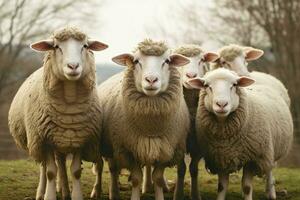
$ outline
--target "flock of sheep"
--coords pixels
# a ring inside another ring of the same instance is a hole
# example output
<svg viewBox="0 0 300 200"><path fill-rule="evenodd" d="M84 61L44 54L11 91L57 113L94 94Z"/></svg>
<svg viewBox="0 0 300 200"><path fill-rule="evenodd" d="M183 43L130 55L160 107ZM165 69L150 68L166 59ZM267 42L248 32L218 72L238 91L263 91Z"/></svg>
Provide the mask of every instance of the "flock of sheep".
<svg viewBox="0 0 300 200"><path fill-rule="evenodd" d="M290 109L290 100L286 89L280 81L271 75L259 72L248 72L247 62L261 57L263 52L257 49L232 45L224 47L217 53L205 52L198 45L184 45L176 49L171 49L163 42L158 42L148 39L139 43L133 52L116 56L111 60L126 67L124 71L113 76L96 87L95 63L92 51L100 51L106 49L107 45L92 39L76 28L69 27L54 32L50 39L40 41L31 45L32 49L46 53L43 66L31 75L23 84L14 98L9 113L9 129L17 145L28 152L40 165L40 179L36 195L37 200L56 200L56 192L60 191L63 199L84 200L80 184L82 159L94 163L93 170L97 177L90 197L100 199L103 164L103 157L108 163L111 178L110 182L109 199L120 199L119 186L119 173L124 168L130 171L130 180L132 184L131 200L139 200L141 192L152 192L154 187L155 200L164 200L164 193L168 188L163 171L168 167L177 166L177 177L174 200L184 199L184 178L186 170L185 155L190 153L191 159L189 169L191 176L191 199L201 200L198 183L198 163L203 157L207 170L219 177L217 200L224 200L228 186L229 174L243 169L242 189L245 200L252 200L252 180L255 175L266 177L266 199L276 199L275 184L272 171L277 161L288 153L293 139L293 125ZM66 166L66 158L67 154L72 154L71 172L72 182L72 191L70 194Z"/></svg>

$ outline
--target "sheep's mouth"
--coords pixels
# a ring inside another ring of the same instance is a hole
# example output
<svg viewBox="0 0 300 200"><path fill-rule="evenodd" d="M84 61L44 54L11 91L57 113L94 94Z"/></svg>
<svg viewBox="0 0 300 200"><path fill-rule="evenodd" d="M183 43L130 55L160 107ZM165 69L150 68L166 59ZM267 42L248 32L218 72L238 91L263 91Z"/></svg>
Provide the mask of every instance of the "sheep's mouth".
<svg viewBox="0 0 300 200"><path fill-rule="evenodd" d="M214 110L214 113L218 116L226 117L229 113L228 110Z"/></svg>
<svg viewBox="0 0 300 200"><path fill-rule="evenodd" d="M66 73L65 75L68 80L76 80L80 78L81 74L81 73L76 72L72 72L70 73Z"/></svg>
<svg viewBox="0 0 300 200"><path fill-rule="evenodd" d="M156 87L145 87L144 89L147 91L155 91L159 89Z"/></svg>

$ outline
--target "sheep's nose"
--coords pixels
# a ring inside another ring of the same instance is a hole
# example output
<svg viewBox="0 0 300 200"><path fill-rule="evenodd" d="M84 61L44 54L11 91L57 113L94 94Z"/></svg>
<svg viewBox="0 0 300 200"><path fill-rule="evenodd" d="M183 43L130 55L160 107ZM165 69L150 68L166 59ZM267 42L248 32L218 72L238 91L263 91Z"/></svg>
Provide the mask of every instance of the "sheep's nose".
<svg viewBox="0 0 300 200"><path fill-rule="evenodd" d="M194 78L198 75L197 74L193 72L188 72L190 73L186 73L186 76L189 78Z"/></svg>
<svg viewBox="0 0 300 200"><path fill-rule="evenodd" d="M145 79L148 83L153 84L158 81L158 78L154 76L149 76L145 77Z"/></svg>
<svg viewBox="0 0 300 200"><path fill-rule="evenodd" d="M69 68L73 70L77 69L79 67L79 63L69 63L67 64L68 68Z"/></svg>
<svg viewBox="0 0 300 200"><path fill-rule="evenodd" d="M217 106L223 109L224 108L228 105L228 102L226 101L217 101L216 104Z"/></svg>

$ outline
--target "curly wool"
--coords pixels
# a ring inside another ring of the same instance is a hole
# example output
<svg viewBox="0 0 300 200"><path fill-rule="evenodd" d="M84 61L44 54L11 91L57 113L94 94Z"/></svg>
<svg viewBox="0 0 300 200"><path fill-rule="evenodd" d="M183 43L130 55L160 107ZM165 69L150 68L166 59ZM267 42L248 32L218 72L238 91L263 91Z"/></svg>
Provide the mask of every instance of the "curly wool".
<svg viewBox="0 0 300 200"><path fill-rule="evenodd" d="M168 49L168 47L166 43L162 42L153 41L152 39L145 39L145 40L139 43L138 43L137 47L134 51L134 52L139 51L143 54L145 55L152 56L160 56L164 54Z"/></svg>
<svg viewBox="0 0 300 200"><path fill-rule="evenodd" d="M90 68L87 74L81 80L67 84L63 81L57 78L54 72L54 68L52 60L54 53L48 53L45 57L43 67L34 72L23 84L18 91L12 103L9 113L9 125L10 131L19 147L28 151L30 156L32 156L36 161L41 162L46 158L46 152L50 149L63 153L70 153L80 150L84 160L91 161L95 161L99 158L100 154L99 148L100 144L100 134L102 123L102 114L96 90L95 75L95 66L92 54L88 54L86 66Z"/></svg>
<svg viewBox="0 0 300 200"><path fill-rule="evenodd" d="M171 166L183 158L185 151L185 140L189 127L189 118L187 108L183 98L179 72L174 68L170 69L171 73L168 90L154 97L147 96L143 93L138 92L134 83L133 68L127 68L126 72L116 75L98 87L98 93L106 114L104 122L104 133L103 137L105 145L106 157L114 155L115 159L119 161L122 167L130 168L134 161L142 165L149 164L153 165L160 164Z"/></svg>
<svg viewBox="0 0 300 200"><path fill-rule="evenodd" d="M189 44L185 45L184 45L174 50L174 53L180 54L187 57L191 57L200 56L203 52L204 54L204 52L199 45Z"/></svg>
<svg viewBox="0 0 300 200"><path fill-rule="evenodd" d="M292 143L293 135L293 126L291 114L287 106L281 98L278 98L278 94L266 86L253 85L244 90L243 88L236 90L240 98L239 106L236 111L232 112L227 118L225 122L221 123L217 120L216 116L206 109L204 103L204 97L207 95L205 90L200 92L199 106L196 119L197 141L204 150L204 156L207 168L214 174L221 173L231 173L239 170L247 164L251 164L257 175L264 174L275 166L275 162L287 154Z"/></svg>
<svg viewBox="0 0 300 200"><path fill-rule="evenodd" d="M66 27L64 28L59 30L55 32L54 33L51 37L52 38L57 39L59 41L65 41L71 38L81 41L85 40L87 37L88 36L77 28L75 27Z"/></svg>

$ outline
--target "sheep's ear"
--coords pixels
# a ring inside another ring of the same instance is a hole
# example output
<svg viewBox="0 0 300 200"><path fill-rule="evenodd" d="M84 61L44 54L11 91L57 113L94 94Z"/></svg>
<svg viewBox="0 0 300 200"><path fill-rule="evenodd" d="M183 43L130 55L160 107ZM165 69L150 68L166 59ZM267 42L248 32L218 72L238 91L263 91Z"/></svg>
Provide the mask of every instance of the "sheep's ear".
<svg viewBox="0 0 300 200"><path fill-rule="evenodd" d="M114 62L117 64L124 66L129 66L133 65L133 61L134 59L133 55L126 53L127 54L123 54L113 57L112 60Z"/></svg>
<svg viewBox="0 0 300 200"><path fill-rule="evenodd" d="M195 78L193 79L187 81L189 82L187 82L192 88L199 89L205 88L205 80L201 78Z"/></svg>
<svg viewBox="0 0 300 200"><path fill-rule="evenodd" d="M257 59L261 57L264 53L264 51L259 49L251 48L246 50L246 55L245 57L246 61L252 61Z"/></svg>
<svg viewBox="0 0 300 200"><path fill-rule="evenodd" d="M237 80L237 85L240 87L246 87L253 84L254 82L255 84L255 80L248 77L243 76L241 77Z"/></svg>
<svg viewBox="0 0 300 200"><path fill-rule="evenodd" d="M215 62L218 58L219 60L219 55L215 53L211 52L207 52L209 53L205 53L204 56L204 61L207 62Z"/></svg>
<svg viewBox="0 0 300 200"><path fill-rule="evenodd" d="M30 48L36 51L41 52L52 50L54 47L53 48L54 42L54 41L50 39L51 40L44 40L33 43L30 46Z"/></svg>
<svg viewBox="0 0 300 200"><path fill-rule="evenodd" d="M88 49L92 50L93 51L101 51L109 47L108 46L108 45L96 40L90 39L88 39Z"/></svg>
<svg viewBox="0 0 300 200"><path fill-rule="evenodd" d="M169 65L176 66L183 66L191 62L190 61L187 57L177 54L174 54L172 55L171 55L169 59L170 59L170 61Z"/></svg>

